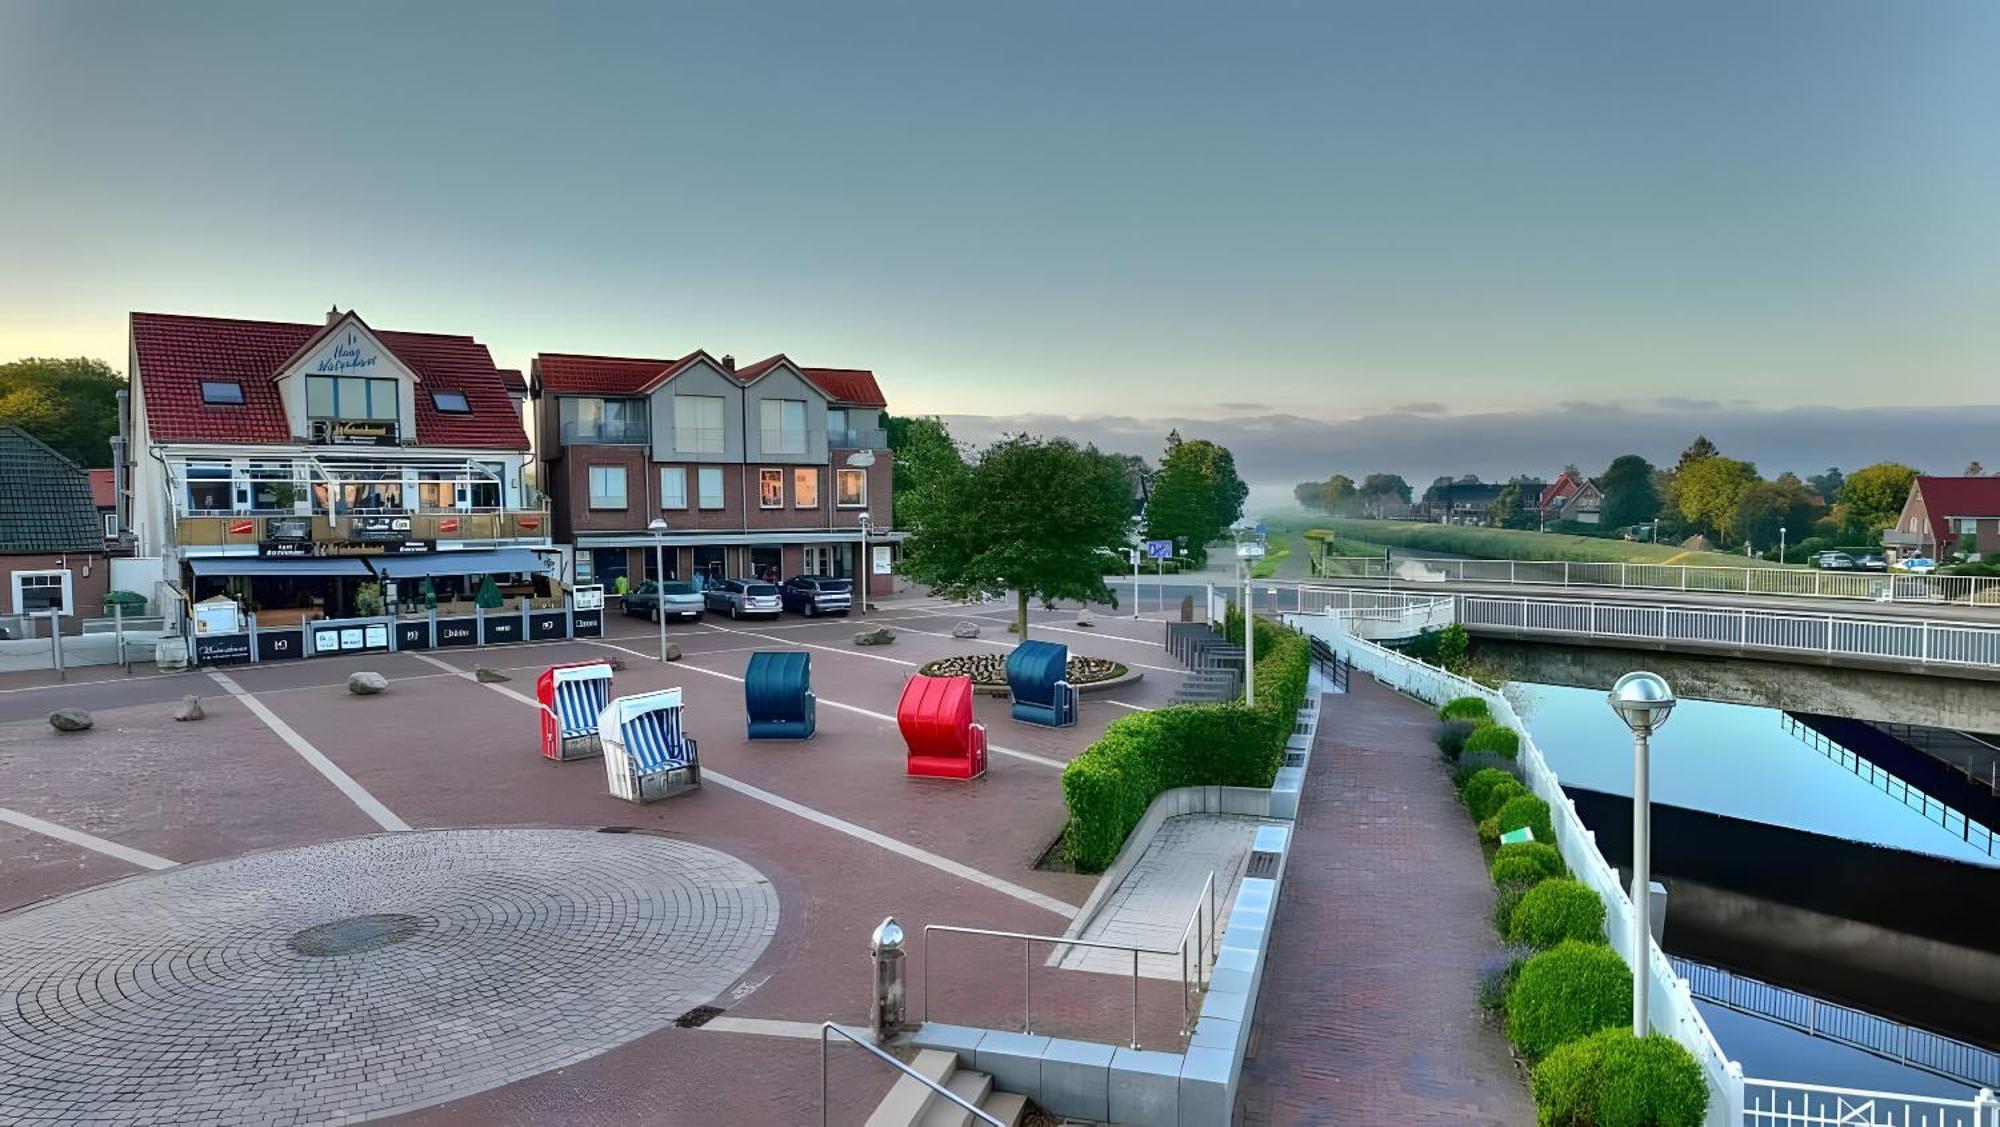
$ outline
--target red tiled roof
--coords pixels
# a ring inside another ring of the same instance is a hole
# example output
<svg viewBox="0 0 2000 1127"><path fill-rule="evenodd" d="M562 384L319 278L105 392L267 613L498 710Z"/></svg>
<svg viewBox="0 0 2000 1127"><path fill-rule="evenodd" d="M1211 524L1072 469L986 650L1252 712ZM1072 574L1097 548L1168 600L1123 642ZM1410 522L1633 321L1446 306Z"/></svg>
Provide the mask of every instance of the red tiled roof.
<svg viewBox="0 0 2000 1127"><path fill-rule="evenodd" d="M131 330L150 435L154 441L295 442L274 378L305 344L324 333L327 326L133 312ZM421 385L415 398L416 439L423 445L525 450L529 442L488 349L469 336L368 330L417 377ZM242 386L243 406L210 406L201 401L202 380L231 380ZM443 390L462 391L472 409L468 415L438 413L429 393Z"/></svg>
<svg viewBox="0 0 2000 1127"><path fill-rule="evenodd" d="M741 383L750 383L781 363L790 361L782 354L778 354L763 360L737 369L731 374Z"/></svg>
<svg viewBox="0 0 2000 1127"><path fill-rule="evenodd" d="M518 391L525 392L528 386L527 381L521 371L516 369L497 369L497 373L501 379L502 383L511 391Z"/></svg>
<svg viewBox="0 0 2000 1127"><path fill-rule="evenodd" d="M1946 523L1950 518L1965 517L1986 518L2000 516L2000 477L1942 477L1918 476L1914 481L1914 487L1922 496L1935 544L1953 543L1956 535Z"/></svg>
<svg viewBox="0 0 2000 1127"><path fill-rule="evenodd" d="M870 370L825 368L802 368L804 376L837 402L867 407L886 408L886 400L877 383L874 373Z"/></svg>
<svg viewBox="0 0 2000 1127"><path fill-rule="evenodd" d="M116 504L115 484L115 470L108 468L95 468L87 470L93 503L97 508L104 509L114 508Z"/></svg>
<svg viewBox="0 0 2000 1127"><path fill-rule="evenodd" d="M645 392L681 366L708 354L699 350L677 360L594 356L574 354L541 354L535 361L536 378L543 389L558 393L593 395L636 395ZM871 370L800 367L801 375L836 402L879 408L888 406ZM787 358L782 353L728 373L740 383L750 383Z"/></svg>

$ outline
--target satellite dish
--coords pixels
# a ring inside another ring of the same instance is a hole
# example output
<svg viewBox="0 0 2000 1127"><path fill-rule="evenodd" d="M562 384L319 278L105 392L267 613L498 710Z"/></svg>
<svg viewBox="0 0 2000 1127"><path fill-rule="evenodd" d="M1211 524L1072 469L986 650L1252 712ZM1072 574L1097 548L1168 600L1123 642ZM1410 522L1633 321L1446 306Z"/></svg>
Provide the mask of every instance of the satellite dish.
<svg viewBox="0 0 2000 1127"><path fill-rule="evenodd" d="M875 453L871 450L862 450L851 453L846 459L846 464L851 467L863 468L872 466L875 462Z"/></svg>

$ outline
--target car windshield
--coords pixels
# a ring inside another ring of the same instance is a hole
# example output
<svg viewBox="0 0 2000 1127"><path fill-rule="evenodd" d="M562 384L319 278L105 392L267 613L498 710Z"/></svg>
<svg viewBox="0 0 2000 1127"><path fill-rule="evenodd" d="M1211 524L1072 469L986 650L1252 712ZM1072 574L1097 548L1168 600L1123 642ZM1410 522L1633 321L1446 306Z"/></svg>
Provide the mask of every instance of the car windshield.
<svg viewBox="0 0 2000 1127"><path fill-rule="evenodd" d="M745 593L751 596L774 596L778 594L778 590L776 586L766 583L750 583L745 586Z"/></svg>
<svg viewBox="0 0 2000 1127"><path fill-rule="evenodd" d="M685 582L670 581L660 586L663 593L669 595L682 595L695 593L695 589L692 583Z"/></svg>

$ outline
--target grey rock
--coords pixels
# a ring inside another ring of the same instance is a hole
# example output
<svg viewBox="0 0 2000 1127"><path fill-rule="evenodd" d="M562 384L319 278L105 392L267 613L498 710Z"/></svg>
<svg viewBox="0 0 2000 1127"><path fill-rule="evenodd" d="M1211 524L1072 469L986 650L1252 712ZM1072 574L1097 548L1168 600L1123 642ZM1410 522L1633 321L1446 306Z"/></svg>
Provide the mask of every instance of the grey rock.
<svg viewBox="0 0 2000 1127"><path fill-rule="evenodd" d="M968 639L980 637L980 628L977 624L969 622L960 622L954 626L951 632L953 638Z"/></svg>
<svg viewBox="0 0 2000 1127"><path fill-rule="evenodd" d="M1094 627L1094 621L1086 612L1080 612L1074 624L1075 626L1089 628Z"/></svg>
<svg viewBox="0 0 2000 1127"><path fill-rule="evenodd" d="M858 632L853 636L854 645L861 646L887 645L892 643L896 636L888 627L877 627L872 629Z"/></svg>
<svg viewBox="0 0 2000 1127"><path fill-rule="evenodd" d="M475 680L481 683L503 683L512 680L509 676L496 670L482 665L475 667L474 676Z"/></svg>
<svg viewBox="0 0 2000 1127"><path fill-rule="evenodd" d="M93 727L94 722L90 713L82 709L66 708L54 711L48 716L49 723L59 731L83 731Z"/></svg>
<svg viewBox="0 0 2000 1127"><path fill-rule="evenodd" d="M387 690L389 682L385 676L375 672L363 671L351 674L347 682L349 692L356 695L375 695Z"/></svg>
<svg viewBox="0 0 2000 1127"><path fill-rule="evenodd" d="M665 646L664 653L666 661L672 662L681 660L682 654L681 648L677 643L669 641Z"/></svg>
<svg viewBox="0 0 2000 1127"><path fill-rule="evenodd" d="M608 663L614 671L624 671L627 667L626 660L622 657L615 656L610 658Z"/></svg>
<svg viewBox="0 0 2000 1127"><path fill-rule="evenodd" d="M183 696L173 715L174 721L199 721L206 717L198 695L189 694Z"/></svg>

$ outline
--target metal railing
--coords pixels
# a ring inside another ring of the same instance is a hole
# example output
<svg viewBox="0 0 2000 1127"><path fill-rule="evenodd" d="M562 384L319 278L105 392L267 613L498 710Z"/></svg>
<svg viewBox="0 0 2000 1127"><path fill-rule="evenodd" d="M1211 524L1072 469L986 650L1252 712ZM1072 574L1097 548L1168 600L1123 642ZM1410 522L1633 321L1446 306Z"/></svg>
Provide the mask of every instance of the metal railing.
<svg viewBox="0 0 2000 1127"><path fill-rule="evenodd" d="M2000 623L1988 623L1793 612L1756 608L1705 608L1657 604L1606 603L1523 596L1458 595L1458 621L1470 629L1485 627L1518 631L1723 646L1733 649L1912 661L1926 665L2000 668Z"/></svg>
<svg viewBox="0 0 2000 1127"><path fill-rule="evenodd" d="M2000 578L1789 567L1742 567L1614 562L1393 558L1388 561L1376 556L1315 556L1310 564L1314 577L1393 579L1418 582L1454 582L1544 586L1595 586L1650 590L1920 603L2000 606Z"/></svg>
<svg viewBox="0 0 2000 1127"><path fill-rule="evenodd" d="M2000 1054L1960 1041L1717 967L1670 955L1668 960L1696 998L1748 1014L1975 1087L2000 1087Z"/></svg>
<svg viewBox="0 0 2000 1127"><path fill-rule="evenodd" d="M1745 1078L1742 1122L1748 1127L2000 1127L2000 1106L1992 1092L1984 1089L1971 1099L1954 1099L1781 1081Z"/></svg>
<svg viewBox="0 0 2000 1127"><path fill-rule="evenodd" d="M1781 713L1781 723L1785 731L1835 763L1850 771L1874 788L1899 801L1948 833L1991 857L1995 852L1995 833L1991 828L1971 819L1963 812L1930 795L1795 718L1789 713Z"/></svg>
<svg viewBox="0 0 2000 1127"><path fill-rule="evenodd" d="M873 1045L831 1022L822 1022L820 1033L820 1099L822 1111L822 1127L828 1125L830 1112L828 1086L828 1033L837 1034L849 1042L865 1050L878 1060L887 1063L905 1076L913 1078L932 1091L934 1095L943 1097L981 1122L997 1127L1005 1127L1000 1121L947 1088Z"/></svg>
<svg viewBox="0 0 2000 1127"><path fill-rule="evenodd" d="M1018 940L1023 941L1024 968L1023 1033L1032 1033L1032 951L1035 943L1046 943L1055 946L1127 952L1131 954L1132 1007L1130 1047L1139 1050L1140 976L1140 956L1175 956L1179 958L1183 1012L1182 1035L1190 1031L1195 1016L1194 1000L1207 986L1208 953L1217 945L1215 873L1209 872L1175 949L1160 949L1074 938L949 925L930 924L924 927L924 957L921 978L924 998L922 1020L929 1021L929 967L932 960L931 933L936 932ZM1197 940L1193 958L1194 978L1189 977L1188 939L1192 932ZM1207 907L1207 920L1203 922L1203 907Z"/></svg>

